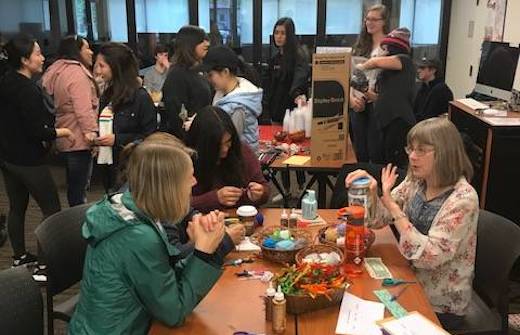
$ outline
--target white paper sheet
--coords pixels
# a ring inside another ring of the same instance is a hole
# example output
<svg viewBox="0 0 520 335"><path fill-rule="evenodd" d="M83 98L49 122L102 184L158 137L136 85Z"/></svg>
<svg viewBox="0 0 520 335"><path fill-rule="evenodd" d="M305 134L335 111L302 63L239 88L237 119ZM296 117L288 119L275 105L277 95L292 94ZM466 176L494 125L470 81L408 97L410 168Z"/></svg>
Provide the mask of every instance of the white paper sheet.
<svg viewBox="0 0 520 335"><path fill-rule="evenodd" d="M520 126L520 118L510 118L492 117L485 117L486 121L487 121L493 125L498 126Z"/></svg>
<svg viewBox="0 0 520 335"><path fill-rule="evenodd" d="M445 331L437 326L427 319L419 313L415 312L409 314L406 316L399 319L395 319L387 322L384 322L383 326L386 331L393 335L450 335Z"/></svg>
<svg viewBox="0 0 520 335"><path fill-rule="evenodd" d="M467 106L473 109L487 109L490 107L474 99L470 98L463 98L461 99L457 99L457 101L462 103Z"/></svg>
<svg viewBox="0 0 520 335"><path fill-rule="evenodd" d="M484 116L491 116L502 117L506 117L507 115L507 110L489 109L487 109L482 112Z"/></svg>
<svg viewBox="0 0 520 335"><path fill-rule="evenodd" d="M357 297L345 291L342 302L338 319L336 330L336 334L357 335L381 335L382 333L376 322L384 318L384 305L378 302L368 301Z"/></svg>
<svg viewBox="0 0 520 335"><path fill-rule="evenodd" d="M253 244L250 240L248 236L246 236L241 242L239 245L236 245L236 250L239 251L260 251L261 249L260 247L255 244Z"/></svg>

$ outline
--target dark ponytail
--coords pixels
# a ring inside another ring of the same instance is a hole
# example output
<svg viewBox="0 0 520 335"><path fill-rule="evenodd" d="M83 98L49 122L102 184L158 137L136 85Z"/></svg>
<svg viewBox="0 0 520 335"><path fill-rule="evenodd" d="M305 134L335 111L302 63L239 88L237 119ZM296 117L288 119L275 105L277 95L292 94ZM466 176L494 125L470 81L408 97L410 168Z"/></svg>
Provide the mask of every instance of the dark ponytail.
<svg viewBox="0 0 520 335"><path fill-rule="evenodd" d="M246 79L258 87L261 87L261 82L259 74L253 66L246 63L241 59L239 57L239 66L237 76L242 77Z"/></svg>

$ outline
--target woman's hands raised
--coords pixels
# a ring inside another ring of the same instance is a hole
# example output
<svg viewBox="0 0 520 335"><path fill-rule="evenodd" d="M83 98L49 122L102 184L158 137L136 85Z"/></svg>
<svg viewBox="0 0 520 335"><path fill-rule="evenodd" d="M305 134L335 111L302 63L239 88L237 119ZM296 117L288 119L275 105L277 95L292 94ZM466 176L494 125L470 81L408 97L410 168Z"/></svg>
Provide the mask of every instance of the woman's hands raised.
<svg viewBox="0 0 520 335"><path fill-rule="evenodd" d="M225 231L224 219L226 215L222 212L216 211L212 211L207 215L203 216L199 214L193 216L192 221L188 224L187 231L188 235L193 242L195 249L208 254L213 254L224 237Z"/></svg>

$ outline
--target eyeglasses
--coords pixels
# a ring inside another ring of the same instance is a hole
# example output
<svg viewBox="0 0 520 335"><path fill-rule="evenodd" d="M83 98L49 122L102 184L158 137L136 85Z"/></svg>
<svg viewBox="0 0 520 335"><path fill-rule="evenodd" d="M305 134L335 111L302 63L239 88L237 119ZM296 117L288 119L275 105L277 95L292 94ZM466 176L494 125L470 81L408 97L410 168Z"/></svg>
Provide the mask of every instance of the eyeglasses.
<svg viewBox="0 0 520 335"><path fill-rule="evenodd" d="M364 21L367 22L375 22L385 20L382 18L369 18L368 17L364 18Z"/></svg>
<svg viewBox="0 0 520 335"><path fill-rule="evenodd" d="M405 148L405 153L406 151L407 155L411 155L413 151L414 153L415 151L416 156L421 157L427 154L427 153L435 151L434 148L428 148L420 146L416 148L415 148L408 146L406 147Z"/></svg>

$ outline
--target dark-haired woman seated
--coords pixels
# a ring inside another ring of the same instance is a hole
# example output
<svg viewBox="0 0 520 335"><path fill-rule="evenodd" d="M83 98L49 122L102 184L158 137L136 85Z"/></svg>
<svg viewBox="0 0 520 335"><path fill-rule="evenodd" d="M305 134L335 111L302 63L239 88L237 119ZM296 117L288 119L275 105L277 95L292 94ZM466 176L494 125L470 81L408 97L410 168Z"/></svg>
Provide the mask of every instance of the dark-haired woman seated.
<svg viewBox="0 0 520 335"><path fill-rule="evenodd" d="M262 174L259 161L247 144L241 142L230 116L220 108L210 106L203 109L194 119L186 138L187 145L196 150L198 154L194 165L197 182L192 191L192 207L203 212L218 208L235 207L246 204L261 205L267 202L269 194L269 186Z"/></svg>

